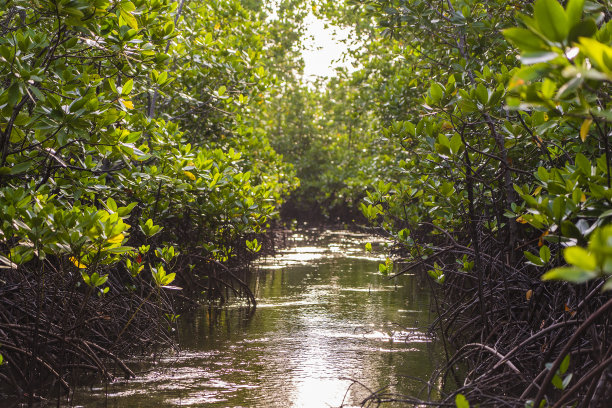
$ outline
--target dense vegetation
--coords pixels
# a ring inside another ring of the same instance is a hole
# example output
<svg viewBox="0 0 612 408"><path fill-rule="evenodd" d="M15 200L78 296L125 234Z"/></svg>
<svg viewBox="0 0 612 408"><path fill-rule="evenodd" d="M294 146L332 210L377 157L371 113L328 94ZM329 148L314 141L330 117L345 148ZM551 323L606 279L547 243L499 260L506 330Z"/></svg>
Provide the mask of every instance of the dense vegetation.
<svg viewBox="0 0 612 408"><path fill-rule="evenodd" d="M465 399L488 406L549 405L605 406L611 395L610 289L611 203L610 124L612 117L610 99L612 26L609 2L538 0L534 2L470 1L377 0L371 1L323 2L317 12L337 23L352 25L362 44L353 55L362 66L353 74L345 70L329 82L311 105L299 104L295 112L312 112L307 142L310 149L297 149L301 157L293 162L306 190L299 200L314 199L314 204L354 206L358 201L365 218L396 243L402 264L394 270L391 258L379 267L381 272L392 275L423 268L440 285L442 297L433 305L441 315L435 324L446 348L450 365L438 375L451 390L443 403L455 403L466 407ZM272 144L291 158L291 148L302 141L302 133L294 130ZM371 403L396 400L418 402L408 397L382 393L373 395Z"/></svg>
<svg viewBox="0 0 612 408"><path fill-rule="evenodd" d="M10 0L0 2L0 265L2 272L0 291L0 378L7 390L32 402L52 391L66 392L81 373L97 373L107 379L113 378L112 362L117 361L126 377L132 374L119 357L171 343L176 301L198 298L223 299L228 289L249 297L248 287L227 265L244 261L261 247L253 237L267 228L285 193L297 185L292 170L270 146L253 113L273 83L265 68L268 58L267 37L276 27L258 22L256 5L249 11L235 0L212 2L154 0L150 1Z"/></svg>
<svg viewBox="0 0 612 408"><path fill-rule="evenodd" d="M0 353L3 357L0 380L30 403L54 390L61 394L72 386L77 372L92 372L110 378L113 361L130 377L120 357L170 343L178 303L199 298L224 299L226 290L249 296L248 288L232 266L247 261L261 246L254 238L266 229L289 193L285 214L303 219L364 220L395 242L399 258L380 265L380 271L391 276L415 269L427 270L436 289L437 330L447 352L448 366L436 374L444 387L442 404L497 406L550 405L604 406L612 397L610 319L612 216L610 139L612 62L611 6L605 1L476 2L471 0L280 1L269 19L261 1L75 0L0 0ZM307 12L353 29L357 46L351 53L359 69L339 69L336 77L309 86L301 80L300 37ZM380 394L372 395L372 401L418 402L417 397Z"/></svg>

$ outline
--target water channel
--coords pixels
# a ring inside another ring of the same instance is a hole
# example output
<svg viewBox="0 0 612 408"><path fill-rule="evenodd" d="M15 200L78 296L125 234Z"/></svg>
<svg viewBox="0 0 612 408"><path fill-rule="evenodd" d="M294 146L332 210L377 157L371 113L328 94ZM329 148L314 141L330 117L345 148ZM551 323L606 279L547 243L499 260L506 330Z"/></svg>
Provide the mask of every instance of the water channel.
<svg viewBox="0 0 612 408"><path fill-rule="evenodd" d="M218 309L204 308L195 313L181 315L180 354L166 356L129 382L118 382L81 391L74 397L75 406L94 407L338 407L356 407L370 392L386 386L388 391L416 396L424 387L416 378L427 380L440 360L439 346L425 333L431 319L429 291L417 276L403 276L389 281L378 272L378 264L384 257L383 242L371 236L344 231L308 232L302 231L289 236L286 247L275 256L263 259L256 265L251 285L259 303L253 314L239 304ZM365 242L373 243L374 253L365 253Z"/></svg>

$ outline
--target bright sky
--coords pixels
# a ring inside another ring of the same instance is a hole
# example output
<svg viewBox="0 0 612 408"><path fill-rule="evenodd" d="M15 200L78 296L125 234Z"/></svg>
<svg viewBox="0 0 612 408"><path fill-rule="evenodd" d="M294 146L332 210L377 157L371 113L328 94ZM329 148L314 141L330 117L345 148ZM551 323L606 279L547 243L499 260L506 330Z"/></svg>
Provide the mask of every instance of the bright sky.
<svg viewBox="0 0 612 408"><path fill-rule="evenodd" d="M351 63L352 59L348 58L341 62L342 54L347 48L347 44L341 41L348 39L351 30L327 25L327 28L325 22L310 14L305 19L306 31L304 42L306 49L302 54L305 64L304 76L307 81L314 81L317 76L335 76L335 67L346 66L350 72L354 70Z"/></svg>

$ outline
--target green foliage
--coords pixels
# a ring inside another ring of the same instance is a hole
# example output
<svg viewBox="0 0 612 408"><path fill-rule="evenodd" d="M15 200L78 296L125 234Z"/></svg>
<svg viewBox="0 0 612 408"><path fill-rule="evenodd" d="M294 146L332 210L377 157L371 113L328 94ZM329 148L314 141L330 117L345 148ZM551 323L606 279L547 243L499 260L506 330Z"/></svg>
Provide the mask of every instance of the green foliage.
<svg viewBox="0 0 612 408"><path fill-rule="evenodd" d="M247 234L265 229L285 194L296 185L291 170L271 148L252 111L262 100L262 91L272 85L264 67L264 38L269 28L234 0L205 4L187 1L179 11L178 3L165 0L70 2L57 8L54 2L13 0L3 2L0 48L0 223L0 252L3 266L26 265L35 258L45 261L50 255L63 257L83 272L84 283L95 288L121 259L134 277L146 266L133 260L134 244L163 240L179 248L204 249L214 256ZM184 241L186 223L197 238ZM167 263L167 251L156 254ZM129 230L138 223L140 231Z"/></svg>
<svg viewBox="0 0 612 408"><path fill-rule="evenodd" d="M390 258L386 258L385 262L383 263L379 263L378 268L379 272L384 275L388 275L392 273L393 271L393 262Z"/></svg>
<svg viewBox="0 0 612 408"><path fill-rule="evenodd" d="M167 274L163 265L159 264L158 263L157 267L152 268L151 270L154 282L155 282L156 286L161 287L166 287L174 281L176 273Z"/></svg>
<svg viewBox="0 0 612 408"><path fill-rule="evenodd" d="M434 261L434 268L428 271L429 276L433 279L439 284L443 284L445 280L445 275L442 269L438 263Z"/></svg>
<svg viewBox="0 0 612 408"><path fill-rule="evenodd" d="M569 367L570 363L570 355L565 356L556 372L551 381L552 385L556 388L560 390L566 389L573 377L572 373L565 375ZM552 363L547 363L546 367L549 371L552 367Z"/></svg>
<svg viewBox="0 0 612 408"><path fill-rule="evenodd" d="M262 246L259 244L257 239L255 238L252 240L247 240L246 243L247 250L252 253L256 253L260 251Z"/></svg>
<svg viewBox="0 0 612 408"><path fill-rule="evenodd" d="M371 31L379 37L364 44L360 70L327 85L328 98L351 91L354 83L362 86L348 102L359 114L354 125L369 134L360 140L369 144L365 156L352 154L352 163L365 163L363 177L344 178L358 182L352 197L359 199L365 185L371 185L359 207L367 220L379 226L411 253L417 262L433 253L427 238L411 236L425 223L436 226L431 235L446 233L457 238L468 232L468 242L477 239L470 226L475 215L479 220L473 231L506 243L509 259L525 256L527 263L540 269L558 267L561 253L576 251L563 248L587 244L609 220L610 166L608 140L610 110L608 94L611 27L603 13L604 5L575 0L562 5L555 0L539 0L521 10L504 2L459 1L433 7L421 2L402 2L401 7L387 0L351 2L360 17L352 20L360 30L375 18L381 29ZM563 278L576 282L605 276L602 262L593 267L553 269L544 279ZM325 14L343 22L343 8L324 3ZM518 250L518 243L535 234L538 248ZM443 268L431 264L430 275L439 282L444 280ZM522 66L518 66L511 46L519 48ZM475 267L457 259L465 272ZM324 134L331 134L331 128L319 127ZM340 123L342 115L334 114L334 123ZM333 188L319 184L327 192ZM365 99L370 104L361 110Z"/></svg>
<svg viewBox="0 0 612 408"><path fill-rule="evenodd" d="M505 31L504 35L521 50L524 64L537 63L517 70L510 83L511 95L508 99L510 109L531 109L545 112L544 121L539 127L543 129L554 129L561 139L552 142L556 147L547 149L552 158L558 157L567 159L564 167L555 166L551 168L539 167L535 175L537 182L536 192L529 194L530 186L514 186L525 202L526 211L518 219L546 232L545 240L564 244L563 256L570 267L555 268L543 275L543 280L558 279L580 283L599 277L607 277L606 252L612 243L606 241L611 229L602 226L608 223L610 178L610 153L606 132L610 109L609 99L599 93L609 85L609 68L604 61L608 46L604 43L610 39L609 24L596 22L599 8L595 5L583 11L584 1L569 1L564 9L555 1L540 1L534 5L534 21L525 16L521 17L525 25L523 41L515 41L514 32ZM536 35L546 41L537 43L538 51L549 56L536 62L529 60L537 41L523 42ZM588 251L575 244L586 244L587 238L589 243ZM547 141L541 137L537 142L544 145ZM563 150L558 149L559 141L563 146ZM549 22L553 17L555 24ZM538 134L547 135L547 131Z"/></svg>
<svg viewBox="0 0 612 408"><path fill-rule="evenodd" d="M19 289L1 305L7 316L25 328L44 327L45 334L26 335L34 344L11 331L0 334L1 342L25 353L13 353L3 378L22 378L28 385L14 385L38 394L36 382L51 372L67 390L68 367L86 364L110 380L105 358L171 342L165 330L176 322L169 290L180 290L174 282L205 282L209 260L229 262L248 236L266 231L287 194L297 185L293 169L272 148L258 111L274 81L270 76L267 38L279 29L266 19L259 3L250 1L248 10L237 0L223 0L214 2L158 0L0 0L0 265L4 282ZM30 354L39 342L61 337L73 339L62 344L61 359L50 346ZM17 374L22 364L41 368L29 380ZM203 292L192 285L184 293L199 295ZM33 294L37 300L35 313L29 313ZM211 289L206 293L211 300L222 293Z"/></svg>

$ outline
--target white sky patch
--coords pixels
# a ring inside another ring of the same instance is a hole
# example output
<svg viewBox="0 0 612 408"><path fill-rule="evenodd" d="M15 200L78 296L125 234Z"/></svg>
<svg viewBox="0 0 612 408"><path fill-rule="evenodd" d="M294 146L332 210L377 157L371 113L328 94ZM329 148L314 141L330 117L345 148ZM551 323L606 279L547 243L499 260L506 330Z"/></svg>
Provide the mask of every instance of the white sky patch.
<svg viewBox="0 0 612 408"><path fill-rule="evenodd" d="M304 74L304 78L306 82L314 82L317 77L331 77L335 76L335 68L340 67L346 67L349 71L354 71L353 63L354 59L342 54L349 48L350 41L349 37L351 33L351 29L334 26L319 19L310 13L305 19L306 32L304 39L305 50L301 53L305 63Z"/></svg>

